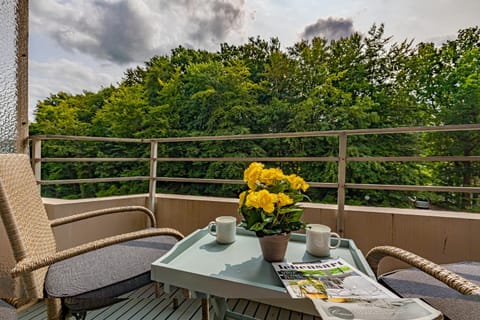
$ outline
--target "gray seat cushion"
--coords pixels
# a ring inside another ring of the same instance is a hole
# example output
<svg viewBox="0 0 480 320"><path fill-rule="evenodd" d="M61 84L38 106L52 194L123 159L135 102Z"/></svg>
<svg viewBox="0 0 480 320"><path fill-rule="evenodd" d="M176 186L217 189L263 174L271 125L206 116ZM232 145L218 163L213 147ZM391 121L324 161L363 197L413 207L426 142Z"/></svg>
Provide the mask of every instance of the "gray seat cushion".
<svg viewBox="0 0 480 320"><path fill-rule="evenodd" d="M452 289L440 281L417 269L412 268L408 269L395 271L382 275L378 280L402 297L416 297L421 298L438 310L442 311L447 319L458 320L480 320L480 296L473 296L463 295ZM459 263L441 265L449 270L458 274L474 283L480 284L480 262L463 262Z"/></svg>
<svg viewBox="0 0 480 320"><path fill-rule="evenodd" d="M141 287L149 283L151 263L170 250L177 241L176 237L168 236L156 236L126 242L92 251L60 262L50 266L46 276L45 289L47 297L66 298L64 302L67 307L73 311L90 310L117 302L115 298L123 294Z"/></svg>
<svg viewBox="0 0 480 320"><path fill-rule="evenodd" d="M0 319L5 320L16 320L17 318L17 316L16 309L12 306L2 300L0 300Z"/></svg>

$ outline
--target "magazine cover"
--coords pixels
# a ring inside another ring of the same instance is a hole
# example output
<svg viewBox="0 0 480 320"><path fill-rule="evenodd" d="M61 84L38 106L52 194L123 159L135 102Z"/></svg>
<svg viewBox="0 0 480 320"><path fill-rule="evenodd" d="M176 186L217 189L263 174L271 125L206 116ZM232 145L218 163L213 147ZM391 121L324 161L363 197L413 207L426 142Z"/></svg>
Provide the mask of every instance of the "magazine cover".
<svg viewBox="0 0 480 320"><path fill-rule="evenodd" d="M345 319L356 320L383 320L387 319L398 320L429 320L444 319L440 312L419 299L404 299L398 297L380 284L349 264L340 258L316 262L301 263L289 262L275 262L271 264L292 298L310 298L323 320Z"/></svg>
<svg viewBox="0 0 480 320"><path fill-rule="evenodd" d="M340 257L336 259L331 259L320 262L299 263L291 262L276 262L271 264L290 295L294 298L313 298L322 299L334 302L342 302L354 298L378 299L387 298L396 298L397 296L392 293L375 281L353 267Z"/></svg>

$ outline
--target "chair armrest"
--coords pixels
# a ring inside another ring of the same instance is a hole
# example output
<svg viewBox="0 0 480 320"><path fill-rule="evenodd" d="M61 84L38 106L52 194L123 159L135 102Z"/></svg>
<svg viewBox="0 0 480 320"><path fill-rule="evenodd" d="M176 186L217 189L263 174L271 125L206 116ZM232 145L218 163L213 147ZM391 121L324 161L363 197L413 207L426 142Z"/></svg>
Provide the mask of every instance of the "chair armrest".
<svg viewBox="0 0 480 320"><path fill-rule="evenodd" d="M116 207L97 210L85 212L62 218L55 219L50 221L50 226L53 227L78 221L104 215L116 213L125 212L140 211L144 213L149 217L150 221L151 227L156 227L156 220L153 212L145 207L141 206L123 206L121 207Z"/></svg>
<svg viewBox="0 0 480 320"><path fill-rule="evenodd" d="M480 295L480 286L473 283L453 272L452 272L433 262L408 251L392 246L379 246L371 249L366 255L366 259L376 276L377 274L378 266L382 258L389 256L407 263L417 268L430 275L459 292L466 295Z"/></svg>
<svg viewBox="0 0 480 320"><path fill-rule="evenodd" d="M11 276L16 277L22 274L48 266L55 263L81 254L115 244L136 239L161 235L170 235L175 237L180 240L185 236L178 231L171 228L150 228L152 229L147 229L109 237L84 244L71 248L54 253L56 254L39 257L37 256L24 259L18 262L15 267L11 271Z"/></svg>

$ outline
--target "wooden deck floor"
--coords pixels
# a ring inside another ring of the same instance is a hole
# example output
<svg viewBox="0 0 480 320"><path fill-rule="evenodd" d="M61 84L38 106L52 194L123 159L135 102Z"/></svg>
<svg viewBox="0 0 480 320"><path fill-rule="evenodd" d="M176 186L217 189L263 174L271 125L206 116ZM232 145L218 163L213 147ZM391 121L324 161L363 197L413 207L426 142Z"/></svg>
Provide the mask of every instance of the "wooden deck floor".
<svg viewBox="0 0 480 320"><path fill-rule="evenodd" d="M149 285L138 290L128 295L129 299L108 307L91 311L87 313L87 320L125 320L130 319L135 320L139 319L146 320L202 320L201 304L199 299L184 299L180 293L176 292L170 294L164 293L158 298L155 298L154 285ZM309 315L243 299L230 299L227 301L231 310L254 317L261 320L321 320L320 318ZM44 303L40 302L19 314L19 319L24 320L46 320L46 311ZM180 297L178 309L174 309L172 301L173 296ZM210 314L212 320L213 318L213 308L210 306Z"/></svg>

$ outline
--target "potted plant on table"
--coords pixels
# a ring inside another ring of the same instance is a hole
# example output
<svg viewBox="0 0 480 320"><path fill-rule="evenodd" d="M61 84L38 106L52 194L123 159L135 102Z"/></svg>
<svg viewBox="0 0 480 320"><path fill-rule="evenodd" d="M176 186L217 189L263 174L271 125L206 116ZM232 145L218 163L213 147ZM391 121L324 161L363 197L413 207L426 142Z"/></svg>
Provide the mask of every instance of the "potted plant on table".
<svg viewBox="0 0 480 320"><path fill-rule="evenodd" d="M305 228L305 224L301 219L304 209L297 204L307 197L304 193L310 186L300 177L295 174L285 175L280 168L265 168L262 163L252 162L244 172L244 181L247 185L248 189L240 194L239 199L239 206L238 210L242 217L241 226L248 230L254 231L259 239L264 259L268 261L282 261L284 257L287 245L292 231L301 230Z"/></svg>

